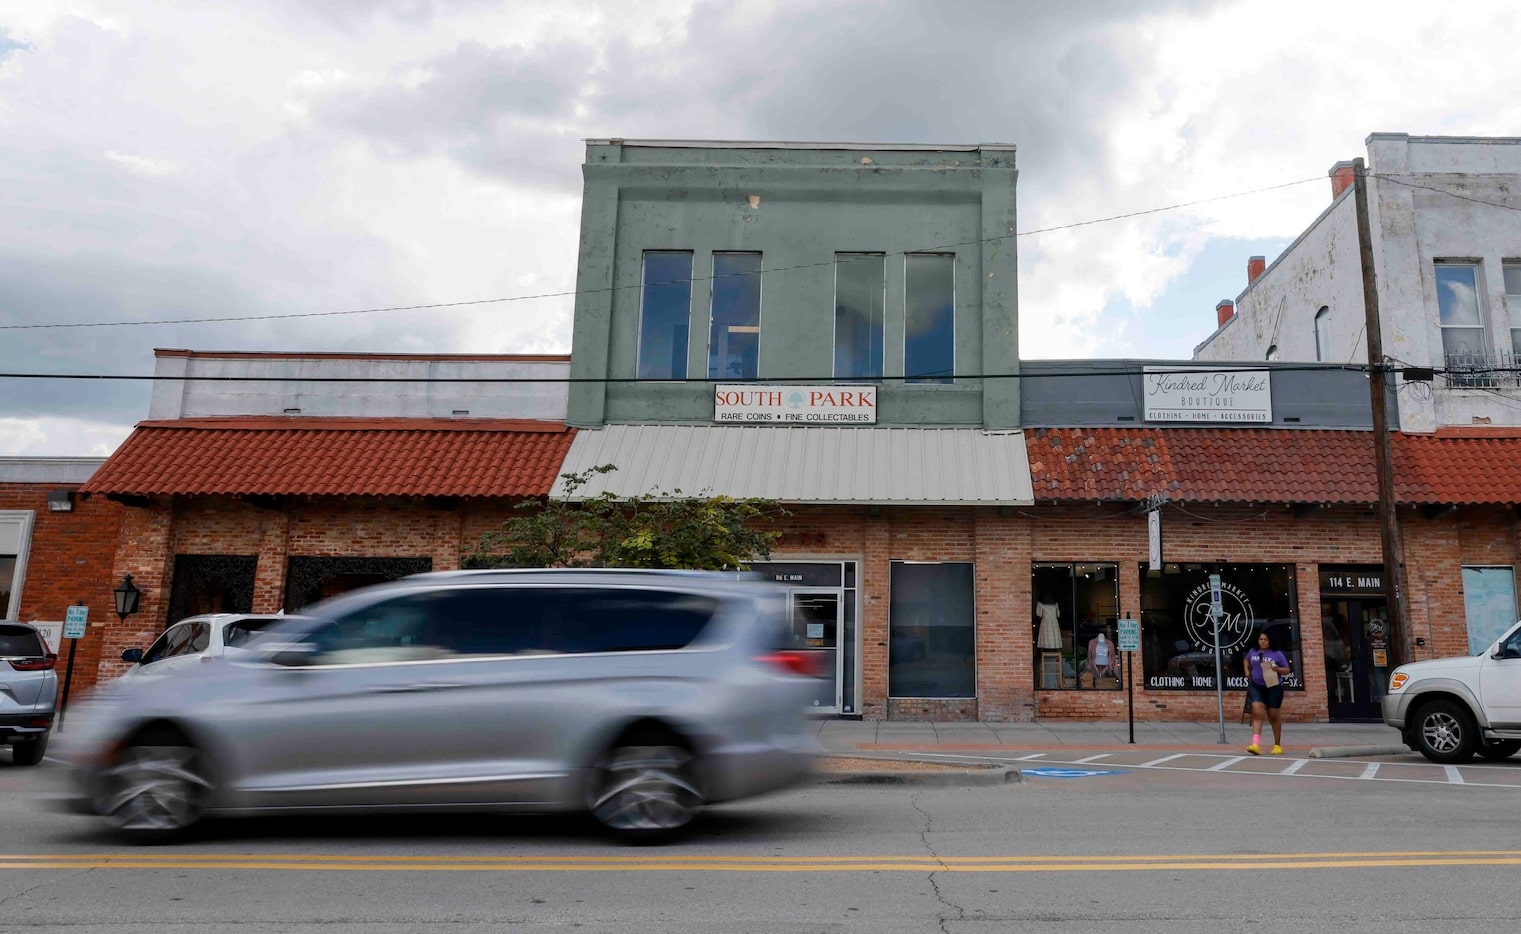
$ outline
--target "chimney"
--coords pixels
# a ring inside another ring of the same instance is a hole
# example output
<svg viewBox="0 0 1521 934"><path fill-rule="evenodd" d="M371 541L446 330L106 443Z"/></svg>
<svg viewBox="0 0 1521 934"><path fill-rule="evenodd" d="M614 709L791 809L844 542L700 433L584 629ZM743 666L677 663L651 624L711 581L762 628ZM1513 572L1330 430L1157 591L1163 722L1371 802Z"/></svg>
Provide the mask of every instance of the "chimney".
<svg viewBox="0 0 1521 934"><path fill-rule="evenodd" d="M1258 255L1249 257L1247 268L1248 286L1257 278L1262 275L1266 267L1265 256Z"/></svg>
<svg viewBox="0 0 1521 934"><path fill-rule="evenodd" d="M1234 301L1227 299L1223 299L1217 305L1217 327L1223 327L1234 316L1235 312Z"/></svg>
<svg viewBox="0 0 1521 934"><path fill-rule="evenodd" d="M1328 173L1331 179L1333 200L1354 184L1354 166L1352 161L1340 161L1335 164Z"/></svg>

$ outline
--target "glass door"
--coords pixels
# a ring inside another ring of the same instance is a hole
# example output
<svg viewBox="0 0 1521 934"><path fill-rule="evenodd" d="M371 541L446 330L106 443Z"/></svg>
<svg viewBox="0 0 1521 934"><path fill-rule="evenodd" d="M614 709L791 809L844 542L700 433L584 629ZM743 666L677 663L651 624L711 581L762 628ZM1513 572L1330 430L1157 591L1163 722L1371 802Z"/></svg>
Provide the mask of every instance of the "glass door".
<svg viewBox="0 0 1521 934"><path fill-rule="evenodd" d="M1328 698L1328 711L1332 720L1377 720L1381 718L1380 703L1386 689L1388 670L1388 634L1384 601L1368 599L1333 599L1322 602L1322 631Z"/></svg>
<svg viewBox="0 0 1521 934"><path fill-rule="evenodd" d="M837 590L818 591L794 590L789 593L789 621L798 644L806 651L816 653L816 669L821 675L812 705L820 711L838 711L840 702L838 696L839 674L838 643L842 605L841 592Z"/></svg>

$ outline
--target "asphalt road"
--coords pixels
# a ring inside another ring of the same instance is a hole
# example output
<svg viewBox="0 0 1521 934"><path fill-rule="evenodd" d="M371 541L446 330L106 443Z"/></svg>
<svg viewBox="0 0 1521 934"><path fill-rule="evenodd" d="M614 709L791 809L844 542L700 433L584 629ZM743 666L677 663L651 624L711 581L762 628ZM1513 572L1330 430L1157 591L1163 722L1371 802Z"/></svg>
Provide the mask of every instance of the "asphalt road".
<svg viewBox="0 0 1521 934"><path fill-rule="evenodd" d="M506 816L250 820L222 823L189 844L165 848L121 847L89 819L42 811L32 793L47 787L44 770L14 768L0 755L0 931L421 931L474 932L520 923L531 930L606 932L966 932L1467 931L1514 930L1521 910L1521 788L1506 784L1364 781L1219 770L1074 766L1069 772L1114 771L1121 774L1031 777L1021 785L967 789L823 785L714 810L687 842L662 848L627 848L608 843L574 820ZM1521 785L1521 758L1502 765Z"/></svg>

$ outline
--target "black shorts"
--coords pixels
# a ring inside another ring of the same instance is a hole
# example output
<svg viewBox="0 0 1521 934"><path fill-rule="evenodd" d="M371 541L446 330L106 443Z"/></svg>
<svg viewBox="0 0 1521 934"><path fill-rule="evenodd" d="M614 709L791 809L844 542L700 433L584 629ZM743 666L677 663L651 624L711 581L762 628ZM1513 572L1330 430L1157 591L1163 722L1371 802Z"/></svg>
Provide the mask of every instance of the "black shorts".
<svg viewBox="0 0 1521 934"><path fill-rule="evenodd" d="M1270 687L1249 683L1248 688L1248 699L1250 703L1261 703L1270 709L1278 709L1282 706L1284 695L1284 689L1282 685Z"/></svg>

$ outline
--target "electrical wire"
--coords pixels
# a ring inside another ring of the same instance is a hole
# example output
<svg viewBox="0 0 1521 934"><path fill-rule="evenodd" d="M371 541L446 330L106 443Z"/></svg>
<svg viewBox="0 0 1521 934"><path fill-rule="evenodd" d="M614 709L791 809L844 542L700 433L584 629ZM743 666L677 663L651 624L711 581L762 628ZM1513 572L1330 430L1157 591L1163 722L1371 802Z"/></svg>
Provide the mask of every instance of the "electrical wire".
<svg viewBox="0 0 1521 934"><path fill-rule="evenodd" d="M609 293L655 285L688 283L836 266L842 259L833 258L827 261L766 268L754 272L692 277L656 283L635 283L594 288L449 302L375 307L333 311L301 312L192 318L15 324L0 325L0 331L147 326L279 320L362 315L396 312L444 309ZM957 248L1032 236L1156 214L1288 188L1322 180L1318 178L1309 178L1159 207L1002 235L914 249L873 253L843 260L847 262L879 257L941 252Z"/></svg>
<svg viewBox="0 0 1521 934"><path fill-rule="evenodd" d="M551 384L617 384L640 383L717 384L737 386L811 384L850 386L870 385L877 382L906 382L953 380L1013 380L1055 378L1090 378L1112 376L1141 376L1163 372L1169 375L1210 374L1235 371L1256 372L1268 368L1253 366L1201 366L1165 366L1161 371L1138 368L1000 373L990 374L957 374L949 377L920 375L875 377L870 380L837 378L832 376L727 378L692 377L659 380L635 377L515 376L511 377L363 376L276 376L121 374L0 372L0 379L92 381L207 382L400 383ZM1275 365L1270 372L1321 371L1368 372L1373 368L1366 364L1306 364ZM1385 373L1403 372L1384 366Z"/></svg>

